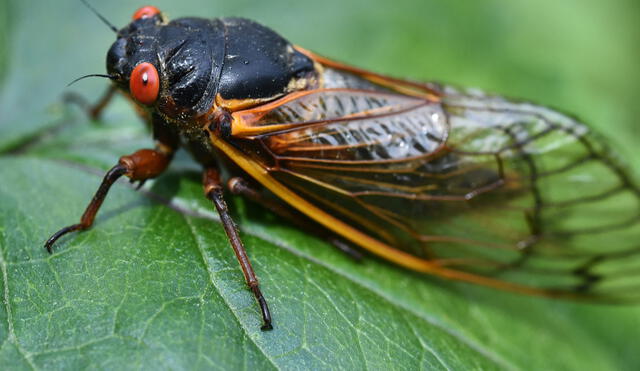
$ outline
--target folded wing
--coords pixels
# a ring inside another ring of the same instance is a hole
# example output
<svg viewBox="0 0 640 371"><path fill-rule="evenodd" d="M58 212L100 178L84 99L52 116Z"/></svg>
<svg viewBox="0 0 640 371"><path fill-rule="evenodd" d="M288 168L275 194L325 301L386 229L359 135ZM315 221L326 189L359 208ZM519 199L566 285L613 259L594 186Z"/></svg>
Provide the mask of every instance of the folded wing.
<svg viewBox="0 0 640 371"><path fill-rule="evenodd" d="M238 147L272 173L279 181L338 218L391 246L448 268L555 292L570 292L610 300L640 299L640 191L624 168L619 165L589 128L574 119L547 108L480 94L462 93L447 87L439 97L417 97L386 91L347 89L322 89L296 94L264 106L234 113L234 136Z"/></svg>

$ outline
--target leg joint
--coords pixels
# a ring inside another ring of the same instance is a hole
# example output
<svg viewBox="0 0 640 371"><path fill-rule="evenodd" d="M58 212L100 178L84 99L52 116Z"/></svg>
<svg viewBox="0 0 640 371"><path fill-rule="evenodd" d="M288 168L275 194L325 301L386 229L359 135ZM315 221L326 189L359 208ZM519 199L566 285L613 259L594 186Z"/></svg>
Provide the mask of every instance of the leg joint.
<svg viewBox="0 0 640 371"><path fill-rule="evenodd" d="M125 175L134 181L147 179L156 177L166 169L170 160L170 156L168 156L159 151L148 149L141 149L130 155L121 157L119 161L119 164L125 167L127 171Z"/></svg>

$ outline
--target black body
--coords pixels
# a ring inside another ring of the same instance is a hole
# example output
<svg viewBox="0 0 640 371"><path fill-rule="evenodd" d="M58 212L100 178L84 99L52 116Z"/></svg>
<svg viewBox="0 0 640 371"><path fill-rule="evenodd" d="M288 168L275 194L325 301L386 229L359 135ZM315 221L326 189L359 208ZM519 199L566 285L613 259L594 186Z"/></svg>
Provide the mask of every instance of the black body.
<svg viewBox="0 0 640 371"><path fill-rule="evenodd" d="M158 71L161 82L160 96L156 104L159 112L166 114L172 120L185 121L208 112L212 107L217 96L224 100L264 100L281 96L291 91L292 81L315 75L314 62L294 49L289 42L270 29L250 20L239 18L220 18L216 19L182 18L166 23L160 13L152 17L138 19L119 31L117 40L111 47L107 55L107 71L121 88L128 92L128 79L135 66L143 62L152 63Z"/></svg>

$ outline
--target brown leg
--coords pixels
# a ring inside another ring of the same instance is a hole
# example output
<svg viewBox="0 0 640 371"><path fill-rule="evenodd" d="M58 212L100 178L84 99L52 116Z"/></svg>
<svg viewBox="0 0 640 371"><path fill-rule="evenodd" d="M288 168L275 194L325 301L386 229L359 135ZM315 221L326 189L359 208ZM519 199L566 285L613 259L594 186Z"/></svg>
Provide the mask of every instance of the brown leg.
<svg viewBox="0 0 640 371"><path fill-rule="evenodd" d="M265 197L263 193L253 188L245 179L238 177L234 177L229 180L227 184L230 191L234 194L239 195L259 204L276 214L290 221L300 228L325 240L354 260L360 262L363 258L362 253L351 246L328 231L310 221L303 215L297 213L276 200L271 198Z"/></svg>
<svg viewBox="0 0 640 371"><path fill-rule="evenodd" d="M49 253L52 253L52 246L60 237L70 232L88 229L93 223L96 215L113 183L123 175L127 176L133 181L139 181L143 182L147 179L155 177L162 173L168 165L171 158L171 153L162 152L158 150L142 149L129 156L124 156L120 158L119 163L107 172L100 186L90 202L81 218L80 223L65 227L52 235L45 243L45 247Z"/></svg>
<svg viewBox="0 0 640 371"><path fill-rule="evenodd" d="M100 117L102 112L111 100L114 95L116 91L116 86L110 85L101 98L93 105L88 102L84 97L76 93L69 93L65 94L64 98L65 102L74 103L80 106L92 120L98 120Z"/></svg>
<svg viewBox="0 0 640 371"><path fill-rule="evenodd" d="M271 315L267 303L260 290L258 281L238 233L237 228L229 213L226 203L223 197L223 190L218 170L211 168L206 168L203 177L203 184L206 197L213 202L220 216L222 224L241 267L247 284L253 293L260 306L264 323L261 330L272 330Z"/></svg>

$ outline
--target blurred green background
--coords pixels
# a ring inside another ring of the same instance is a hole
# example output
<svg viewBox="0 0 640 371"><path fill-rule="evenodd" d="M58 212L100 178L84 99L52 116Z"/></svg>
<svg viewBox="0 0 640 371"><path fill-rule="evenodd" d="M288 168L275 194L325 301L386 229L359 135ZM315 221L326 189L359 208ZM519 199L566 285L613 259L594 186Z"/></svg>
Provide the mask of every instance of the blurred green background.
<svg viewBox="0 0 640 371"><path fill-rule="evenodd" d="M123 154L152 143L128 104L120 98L106 112L103 124L90 123L77 109L61 104L62 93L72 90L94 100L105 90L106 80L90 78L67 89L66 84L81 75L104 72L104 58L115 35L78 1L0 0L0 245L4 304L0 312L0 363L22 368L137 367L180 368L216 367L256 368L355 368L638 369L639 309L590 306L528 298L429 280L374 260L358 267L338 253L292 229L241 214L248 249L277 314L279 330L265 334L258 331L256 307L244 286L220 228L207 220L182 216L122 186L115 186L95 229L60 244L61 253L49 258L40 247L48 233L78 217L97 184L100 174ZM636 0L343 1L158 0L153 3L170 16L244 16L267 24L294 43L331 58L393 76L445 82L537 102L576 115L610 139L622 157L637 172L640 167L640 69L640 3ZM175 195L181 206L198 211L212 209L202 198L192 162L182 155L170 174L151 186L160 195ZM93 5L118 27L126 24L141 1L92 1ZM214 271L216 279L202 292L196 282ZM191 253L206 246L203 256ZM199 342L190 342L199 330ZM196 293L191 303L187 291ZM174 308L185 297L186 305Z"/></svg>

